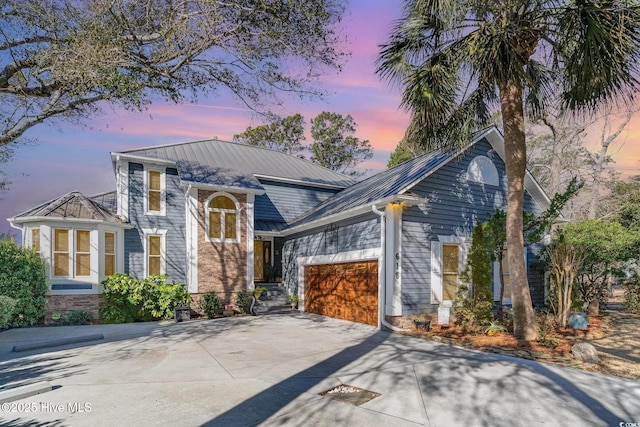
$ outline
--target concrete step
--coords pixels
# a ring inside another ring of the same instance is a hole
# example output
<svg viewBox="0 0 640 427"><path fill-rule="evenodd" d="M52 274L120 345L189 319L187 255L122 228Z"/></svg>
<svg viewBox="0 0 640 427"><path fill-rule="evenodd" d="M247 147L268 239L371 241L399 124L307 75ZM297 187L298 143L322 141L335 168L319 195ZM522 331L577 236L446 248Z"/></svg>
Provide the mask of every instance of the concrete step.
<svg viewBox="0 0 640 427"><path fill-rule="evenodd" d="M293 311L289 303L276 303L269 301L261 301L259 305L255 309L256 314L260 315L264 314L289 313Z"/></svg>

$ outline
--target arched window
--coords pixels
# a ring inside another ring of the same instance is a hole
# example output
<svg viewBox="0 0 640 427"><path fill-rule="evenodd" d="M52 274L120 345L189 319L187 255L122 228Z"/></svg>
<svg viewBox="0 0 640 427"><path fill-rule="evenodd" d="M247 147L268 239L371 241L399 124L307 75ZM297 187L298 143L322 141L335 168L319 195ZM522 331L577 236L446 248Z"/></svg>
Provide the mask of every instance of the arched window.
<svg viewBox="0 0 640 427"><path fill-rule="evenodd" d="M467 172L467 179L472 182L495 186L499 186L499 177L498 172L493 162L487 156L476 156L469 164Z"/></svg>
<svg viewBox="0 0 640 427"><path fill-rule="evenodd" d="M230 195L218 195L214 194L208 201L206 205L207 231L208 240L213 241L238 241L240 218L240 214L238 204Z"/></svg>

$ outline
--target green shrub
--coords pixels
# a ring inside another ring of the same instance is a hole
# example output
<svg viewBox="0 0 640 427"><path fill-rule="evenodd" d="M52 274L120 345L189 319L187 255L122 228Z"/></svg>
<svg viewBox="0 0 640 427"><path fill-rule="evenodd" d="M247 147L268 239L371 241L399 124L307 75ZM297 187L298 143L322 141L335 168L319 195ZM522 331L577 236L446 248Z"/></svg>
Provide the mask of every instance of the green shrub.
<svg viewBox="0 0 640 427"><path fill-rule="evenodd" d="M624 306L627 311L635 313L640 313L640 277L634 275L629 279L625 281Z"/></svg>
<svg viewBox="0 0 640 427"><path fill-rule="evenodd" d="M471 246L465 269L461 273L461 279L464 284L460 285L457 291L454 303L456 323L465 329L473 324L485 325L490 323L493 319L491 308L493 304L491 268L491 256L489 250L489 244L485 232L485 225L479 221L474 228L472 235Z"/></svg>
<svg viewBox="0 0 640 427"><path fill-rule="evenodd" d="M214 317L222 314L223 305L222 301L216 292L208 292L204 294L199 302L199 308L210 318Z"/></svg>
<svg viewBox="0 0 640 427"><path fill-rule="evenodd" d="M167 275L154 276L141 280L137 280L125 274L115 274L106 278L103 282L103 294L105 298L105 306L101 310L102 321L106 323L125 323L137 321L146 321L166 319L173 317L175 306L189 302L190 295L184 286L176 283L169 284L165 283Z"/></svg>
<svg viewBox="0 0 640 427"><path fill-rule="evenodd" d="M252 314L250 313L252 302L253 292L247 291L248 290L243 290L238 293L236 299L236 304L240 309L242 313L247 314Z"/></svg>
<svg viewBox="0 0 640 427"><path fill-rule="evenodd" d="M67 317L67 322L72 325L83 325L90 324L93 320L93 315L87 311L79 310L73 310Z"/></svg>
<svg viewBox="0 0 640 427"><path fill-rule="evenodd" d="M18 302L13 298L2 295L0 295L0 329L4 329L9 327L14 315L14 310Z"/></svg>
<svg viewBox="0 0 640 427"><path fill-rule="evenodd" d="M17 245L13 239L0 234L0 294L14 299L15 303L10 318L7 322L8 326L16 327L29 326L37 323L45 316L46 302L45 296L48 289L45 262L35 250L23 248Z"/></svg>

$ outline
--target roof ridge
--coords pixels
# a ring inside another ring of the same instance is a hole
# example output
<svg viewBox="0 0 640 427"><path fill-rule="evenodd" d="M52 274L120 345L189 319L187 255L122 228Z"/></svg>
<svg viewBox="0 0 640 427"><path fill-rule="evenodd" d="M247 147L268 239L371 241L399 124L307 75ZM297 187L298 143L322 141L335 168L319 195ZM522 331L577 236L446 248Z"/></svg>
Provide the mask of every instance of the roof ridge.
<svg viewBox="0 0 640 427"><path fill-rule="evenodd" d="M137 152L190 145L195 144L210 143L216 143L227 144L254 150L262 150L297 161L316 168L322 169L327 172L338 176L342 179L352 181L353 183L357 182L350 176L340 172L332 170L326 167L313 162L309 159L304 158L291 154L282 151L276 150L270 148L241 143L214 138L208 139L157 145L138 148L110 153L114 155L121 154L134 154ZM141 155L140 157L149 157L147 156ZM150 157L148 159L154 159L156 158Z"/></svg>

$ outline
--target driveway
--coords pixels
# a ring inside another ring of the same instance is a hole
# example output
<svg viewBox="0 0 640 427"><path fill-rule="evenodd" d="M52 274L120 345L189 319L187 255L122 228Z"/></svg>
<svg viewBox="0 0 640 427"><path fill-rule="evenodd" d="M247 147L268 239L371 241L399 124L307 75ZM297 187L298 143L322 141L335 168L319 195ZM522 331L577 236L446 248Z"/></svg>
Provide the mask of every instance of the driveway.
<svg viewBox="0 0 640 427"><path fill-rule="evenodd" d="M468 350L379 331L369 326L305 314L293 314L198 321L68 327L32 328L0 332L0 384L8 387L48 380L54 387L53 391L17 401L0 413L0 424L14 426L43 425L107 425L334 426L398 426L421 425L444 426L562 426L581 425L598 426L640 423L640 382ZM13 346L43 339L67 337L103 333L105 341L20 353L10 352ZM345 384L381 394L359 407L318 394L339 385Z"/></svg>

